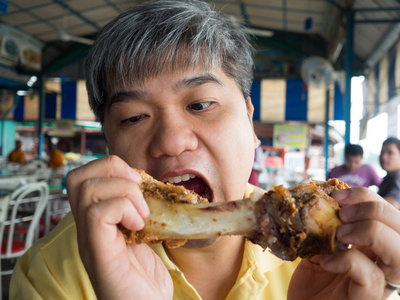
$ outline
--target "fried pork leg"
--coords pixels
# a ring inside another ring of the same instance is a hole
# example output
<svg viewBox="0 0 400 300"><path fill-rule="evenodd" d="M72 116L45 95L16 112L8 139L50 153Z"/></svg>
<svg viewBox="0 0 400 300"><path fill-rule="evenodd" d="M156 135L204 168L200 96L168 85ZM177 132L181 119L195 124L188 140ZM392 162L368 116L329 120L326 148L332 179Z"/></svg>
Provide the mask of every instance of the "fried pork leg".
<svg viewBox="0 0 400 300"><path fill-rule="evenodd" d="M337 179L331 179L327 181L311 181L288 189L278 185L268 192L257 188L246 199L217 203L207 203L208 200L183 187L159 182L140 170L142 177L141 189L152 213L145 221L144 229L134 232L121 227L127 243L154 243L165 241L170 247L183 245L186 239L199 239L216 237L224 235L243 235L252 242L269 249L277 256L285 260L293 260L298 257L309 258L317 254L331 253L339 249L344 249L348 246L340 243L335 239L336 229L341 223L338 217L338 211L339 207L336 201L330 197L333 191L348 188L346 184Z"/></svg>

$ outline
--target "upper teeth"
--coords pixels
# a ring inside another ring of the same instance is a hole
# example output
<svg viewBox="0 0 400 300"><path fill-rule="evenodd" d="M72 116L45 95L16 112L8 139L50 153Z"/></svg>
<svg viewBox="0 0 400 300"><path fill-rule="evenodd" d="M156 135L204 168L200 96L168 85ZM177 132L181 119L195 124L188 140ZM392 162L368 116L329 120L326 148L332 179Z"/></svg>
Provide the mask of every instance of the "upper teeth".
<svg viewBox="0 0 400 300"><path fill-rule="evenodd" d="M187 181L192 178L194 178L197 176L193 174L183 174L185 175L170 177L169 177L164 181L171 183L178 183L183 181Z"/></svg>

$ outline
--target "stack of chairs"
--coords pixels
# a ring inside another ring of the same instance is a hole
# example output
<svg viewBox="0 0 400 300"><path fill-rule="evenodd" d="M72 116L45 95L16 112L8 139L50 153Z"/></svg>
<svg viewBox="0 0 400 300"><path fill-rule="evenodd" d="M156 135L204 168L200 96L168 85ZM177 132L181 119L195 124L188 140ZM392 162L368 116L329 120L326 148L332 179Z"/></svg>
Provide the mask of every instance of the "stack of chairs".
<svg viewBox="0 0 400 300"><path fill-rule="evenodd" d="M13 268L16 261L29 249L39 236L39 229L40 219L45 211L49 197L49 188L46 182L42 181L25 184L19 187L9 194L0 198L0 240L2 241L0 259L0 279L7 275L8 276L12 274ZM0 295L2 295L2 286L0 281ZM26 210L26 205L29 205L31 209Z"/></svg>

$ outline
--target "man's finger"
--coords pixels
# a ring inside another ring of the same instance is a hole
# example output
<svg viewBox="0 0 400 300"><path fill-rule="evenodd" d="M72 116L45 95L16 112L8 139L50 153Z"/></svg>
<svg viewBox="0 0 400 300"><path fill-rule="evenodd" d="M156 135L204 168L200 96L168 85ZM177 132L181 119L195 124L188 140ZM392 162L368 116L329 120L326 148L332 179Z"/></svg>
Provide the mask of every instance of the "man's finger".
<svg viewBox="0 0 400 300"><path fill-rule="evenodd" d="M385 282L385 278L383 272L378 266L362 253L355 249L349 249L349 250L338 252L334 254L323 257L320 262L321 267L330 272L345 274L351 278L348 293L354 299L381 299L384 292Z"/></svg>

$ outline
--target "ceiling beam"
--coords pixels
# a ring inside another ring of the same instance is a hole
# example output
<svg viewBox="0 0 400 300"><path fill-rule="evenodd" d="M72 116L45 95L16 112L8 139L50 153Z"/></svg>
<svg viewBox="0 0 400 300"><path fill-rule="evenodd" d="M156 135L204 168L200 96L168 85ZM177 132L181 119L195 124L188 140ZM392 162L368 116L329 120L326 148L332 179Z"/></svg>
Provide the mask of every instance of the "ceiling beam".
<svg viewBox="0 0 400 300"><path fill-rule="evenodd" d="M282 8L283 7L274 6L266 4L245 3L246 8L264 9L281 12ZM288 13L289 12L296 13L302 13L307 14L309 13L314 14L318 14L323 15L325 11L321 10L308 9L296 8L287 8ZM226 1L214 1L211 3L216 4L221 4L225 6L227 6L227 5ZM320 0L308 0L311 1L320 2ZM237 4L235 3L229 3L232 4Z"/></svg>
<svg viewBox="0 0 400 300"><path fill-rule="evenodd" d="M334 0L324 0L328 3L331 4L337 8L341 10L342 10L346 9Z"/></svg>
<svg viewBox="0 0 400 300"><path fill-rule="evenodd" d="M287 5L286 0L283 0L282 16L283 20L283 30L286 31L287 31Z"/></svg>
<svg viewBox="0 0 400 300"><path fill-rule="evenodd" d="M354 20L354 23L360 24L373 23L398 23L400 22L400 18L395 18L393 19L365 19L359 20L361 19Z"/></svg>
<svg viewBox="0 0 400 300"><path fill-rule="evenodd" d="M39 16L31 12L30 9L26 9L13 2L11 2L9 3L18 9L18 10L23 12L27 14L37 20L41 22L46 24L52 28L54 28L56 31L57 29L57 27L55 26L47 20L42 18ZM41 41L43 42L42 39Z"/></svg>
<svg viewBox="0 0 400 300"><path fill-rule="evenodd" d="M82 60L86 57L90 48L90 46L81 44L76 44L76 46L69 50L64 52L50 63L46 66L42 66L44 67L43 73L47 74L58 71L60 69L77 61Z"/></svg>
<svg viewBox="0 0 400 300"><path fill-rule="evenodd" d="M400 10L400 7L367 7L365 8L360 8L354 9L354 12L374 12L391 11L396 11Z"/></svg>
<svg viewBox="0 0 400 300"><path fill-rule="evenodd" d="M375 65L382 57L398 40L398 38L400 34L400 24L395 24L390 28L386 34L381 40L379 44L366 60L364 65L366 69L369 69Z"/></svg>
<svg viewBox="0 0 400 300"><path fill-rule="evenodd" d="M242 17L246 26L251 27L251 24L250 24L248 16L245 5L243 1L240 1L240 8Z"/></svg>
<svg viewBox="0 0 400 300"><path fill-rule="evenodd" d="M96 24L82 15L82 14L75 10L70 7L61 0L53 0L53 2L68 10L68 11L82 20L86 23L90 25L98 31L102 30L101 29L101 27L100 27Z"/></svg>
<svg viewBox="0 0 400 300"><path fill-rule="evenodd" d="M120 9L116 6L116 5L109 0L105 0L105 1L108 5L113 7L118 13L122 13L124 11Z"/></svg>

